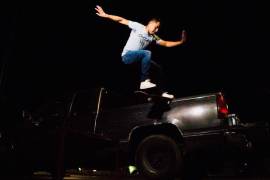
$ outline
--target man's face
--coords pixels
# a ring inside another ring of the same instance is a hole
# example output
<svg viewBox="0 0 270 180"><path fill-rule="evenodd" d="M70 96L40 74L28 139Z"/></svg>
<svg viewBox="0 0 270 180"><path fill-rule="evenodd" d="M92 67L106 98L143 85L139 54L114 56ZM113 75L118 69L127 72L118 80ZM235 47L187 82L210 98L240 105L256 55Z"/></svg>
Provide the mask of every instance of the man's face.
<svg viewBox="0 0 270 180"><path fill-rule="evenodd" d="M160 22L156 21L150 21L147 26L147 30L149 34L154 34L158 31L160 26Z"/></svg>

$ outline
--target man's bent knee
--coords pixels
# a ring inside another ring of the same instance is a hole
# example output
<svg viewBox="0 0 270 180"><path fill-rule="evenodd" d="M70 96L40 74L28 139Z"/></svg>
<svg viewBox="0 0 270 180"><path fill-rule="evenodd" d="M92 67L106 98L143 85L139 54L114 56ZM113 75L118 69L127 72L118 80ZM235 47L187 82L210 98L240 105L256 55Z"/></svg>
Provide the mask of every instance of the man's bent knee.
<svg viewBox="0 0 270 180"><path fill-rule="evenodd" d="M151 53L152 55L151 51L147 50L144 50L145 54L145 56L152 58L151 57Z"/></svg>

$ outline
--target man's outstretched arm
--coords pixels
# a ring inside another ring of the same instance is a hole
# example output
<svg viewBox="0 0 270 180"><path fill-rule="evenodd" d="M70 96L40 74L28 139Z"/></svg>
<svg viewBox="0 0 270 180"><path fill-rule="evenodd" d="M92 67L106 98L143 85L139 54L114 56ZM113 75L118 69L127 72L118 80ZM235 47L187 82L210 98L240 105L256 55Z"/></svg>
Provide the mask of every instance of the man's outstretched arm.
<svg viewBox="0 0 270 180"><path fill-rule="evenodd" d="M112 15L105 13L103 9L101 9L103 8L97 5L95 9L96 10L96 14L101 17L110 19L117 22L121 24L128 25L128 21L130 21L122 17L114 15Z"/></svg>
<svg viewBox="0 0 270 180"><path fill-rule="evenodd" d="M177 41L169 41L161 40L163 39L158 40L158 44L165 47L172 47L177 46L183 44L186 40L186 33L184 29L182 32L182 36L181 40Z"/></svg>

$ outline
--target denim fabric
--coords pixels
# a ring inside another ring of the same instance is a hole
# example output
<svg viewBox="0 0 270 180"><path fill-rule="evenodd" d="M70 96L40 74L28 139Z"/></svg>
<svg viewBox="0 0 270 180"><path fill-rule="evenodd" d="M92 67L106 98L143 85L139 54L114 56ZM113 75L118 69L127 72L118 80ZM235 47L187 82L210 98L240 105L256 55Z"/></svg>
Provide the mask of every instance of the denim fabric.
<svg viewBox="0 0 270 180"><path fill-rule="evenodd" d="M151 51L147 50L138 50L134 51L129 51L125 53L126 54L122 56L122 61L126 64L130 64L141 61L141 81L148 79L150 66L151 64Z"/></svg>

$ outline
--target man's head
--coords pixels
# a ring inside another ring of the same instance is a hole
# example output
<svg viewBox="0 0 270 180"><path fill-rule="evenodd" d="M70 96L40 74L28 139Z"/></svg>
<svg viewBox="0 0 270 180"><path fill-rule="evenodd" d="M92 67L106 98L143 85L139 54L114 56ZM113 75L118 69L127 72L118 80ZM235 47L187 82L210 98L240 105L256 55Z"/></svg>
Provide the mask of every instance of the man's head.
<svg viewBox="0 0 270 180"><path fill-rule="evenodd" d="M154 34L159 30L160 24L160 20L157 18L153 18L149 20L147 26L146 24L146 29L149 34Z"/></svg>

